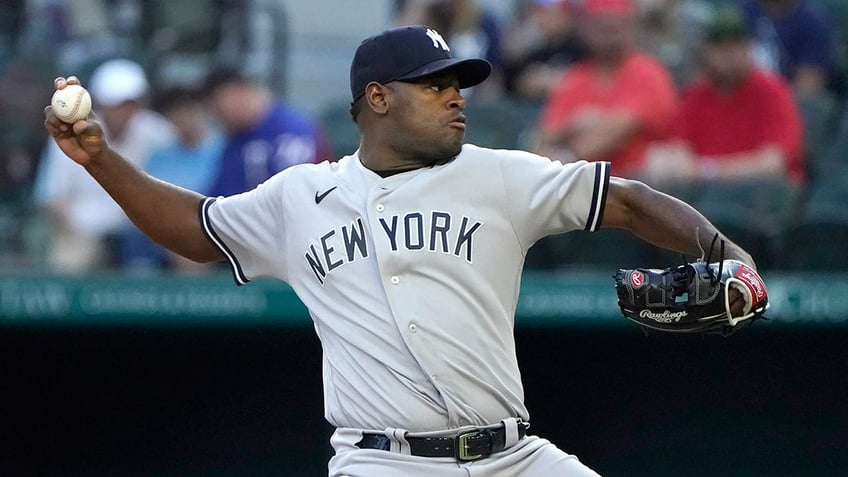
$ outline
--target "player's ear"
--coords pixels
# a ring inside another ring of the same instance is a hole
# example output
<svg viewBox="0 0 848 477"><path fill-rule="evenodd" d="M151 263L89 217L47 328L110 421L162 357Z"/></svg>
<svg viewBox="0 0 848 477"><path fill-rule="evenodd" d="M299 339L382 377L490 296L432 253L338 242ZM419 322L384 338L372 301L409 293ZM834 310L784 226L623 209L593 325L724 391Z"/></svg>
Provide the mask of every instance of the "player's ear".
<svg viewBox="0 0 848 477"><path fill-rule="evenodd" d="M389 90L385 85L375 82L371 82L366 86L365 95L366 102L371 110L380 115L385 114L388 110L388 102L386 96Z"/></svg>

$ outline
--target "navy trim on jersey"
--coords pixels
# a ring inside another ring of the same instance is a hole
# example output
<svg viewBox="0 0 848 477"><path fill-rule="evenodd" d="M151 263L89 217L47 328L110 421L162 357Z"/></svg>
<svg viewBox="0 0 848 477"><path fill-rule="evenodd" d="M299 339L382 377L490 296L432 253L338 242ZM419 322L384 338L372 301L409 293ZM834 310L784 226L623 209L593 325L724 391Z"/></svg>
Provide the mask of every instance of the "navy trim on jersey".
<svg viewBox="0 0 848 477"><path fill-rule="evenodd" d="M596 231L600 226L602 221L609 184L610 174L610 164L607 162L595 162L595 176L590 209L585 228L588 231Z"/></svg>
<svg viewBox="0 0 848 477"><path fill-rule="evenodd" d="M209 209L216 200L216 198L207 198L199 203L199 212L202 229L207 238L224 254L230 263L235 283L240 286L251 281L244 274L241 266L236 257L214 230L211 225L208 214Z"/></svg>

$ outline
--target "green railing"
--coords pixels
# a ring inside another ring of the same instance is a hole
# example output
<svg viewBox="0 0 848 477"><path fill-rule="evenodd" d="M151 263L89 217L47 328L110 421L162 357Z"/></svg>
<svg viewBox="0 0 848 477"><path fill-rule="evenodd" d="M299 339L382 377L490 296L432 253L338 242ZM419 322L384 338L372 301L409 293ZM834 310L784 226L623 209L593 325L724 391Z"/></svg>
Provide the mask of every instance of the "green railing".
<svg viewBox="0 0 848 477"><path fill-rule="evenodd" d="M58 325L247 326L311 326L306 310L289 287L277 281L259 280L242 287L235 286L226 274L200 278L163 275L139 278L116 274L101 274L76 277L49 275L0 275L0 325L54 324ZM525 274L517 311L517 325L603 327L632 326L619 315L610 273L577 271L563 274ZM793 325L848 325L848 272L835 274L800 274L774 273L766 275L772 306L768 314L774 326Z"/></svg>

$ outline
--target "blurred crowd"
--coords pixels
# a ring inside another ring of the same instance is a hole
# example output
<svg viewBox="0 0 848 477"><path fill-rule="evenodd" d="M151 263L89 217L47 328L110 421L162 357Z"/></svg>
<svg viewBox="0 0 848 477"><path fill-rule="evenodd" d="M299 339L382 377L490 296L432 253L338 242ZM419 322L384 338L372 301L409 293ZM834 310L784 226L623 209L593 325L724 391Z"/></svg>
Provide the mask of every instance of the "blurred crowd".
<svg viewBox="0 0 848 477"><path fill-rule="evenodd" d="M610 160L615 175L642 180L697 207L732 238L748 248L762 268L806 270L848 270L843 242L848 240L848 15L845 0L513 0L507 15L481 0L397 0L387 3L394 24L427 24L443 34L456 57L485 57L494 67L493 78L467 92L468 141L483 146L527 149L559 161ZM53 77L73 71L89 89L112 147L154 176L207 195L229 195L251 189L275 173L295 164L334 160L355 150L357 137L343 100L313 115L284 95L288 38L286 2L271 0L198 0L190 2L144 2L136 0L33 0L4 3L0 13L0 79L7 89L0 99L4 127L0 133L0 270L44 270L73 273L119 268L136 274L166 270L194 275L215 269L183 261L143 237L84 170L71 162L48 139L41 124ZM669 265L674 259L612 229L591 236L577 232L539 241L527 259L528 268L548 270L571 266Z"/></svg>

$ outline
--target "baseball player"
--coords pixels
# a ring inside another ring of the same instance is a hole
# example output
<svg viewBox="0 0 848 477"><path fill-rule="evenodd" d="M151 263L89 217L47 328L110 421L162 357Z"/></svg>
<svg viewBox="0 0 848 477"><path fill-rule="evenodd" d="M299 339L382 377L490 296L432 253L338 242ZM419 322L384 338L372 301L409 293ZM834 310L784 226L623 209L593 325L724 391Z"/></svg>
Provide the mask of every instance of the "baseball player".
<svg viewBox="0 0 848 477"><path fill-rule="evenodd" d="M47 107L45 125L62 150L97 179L141 230L165 247L197 262L228 260L239 286L257 277L274 277L289 283L308 308L323 348L325 417L337 429L330 440L336 452L329 464L330 476L579 476L598 475L578 460L541 437L531 435L513 337L513 322L525 254L534 242L549 234L620 226L657 245L697 256L716 228L688 205L634 181L610 177L608 162L562 164L527 152L489 149L462 143L466 127L465 102L460 90L483 82L492 71L482 59L455 59L440 34L424 25L393 28L363 41L355 53L350 71L351 113L362 135L359 150L337 162L293 166L253 190L229 197L207 197L164 183L139 171L107 146L95 117L69 125L59 122ZM726 256L753 265L750 255L728 241ZM57 89L78 81L73 77L56 79Z"/></svg>

